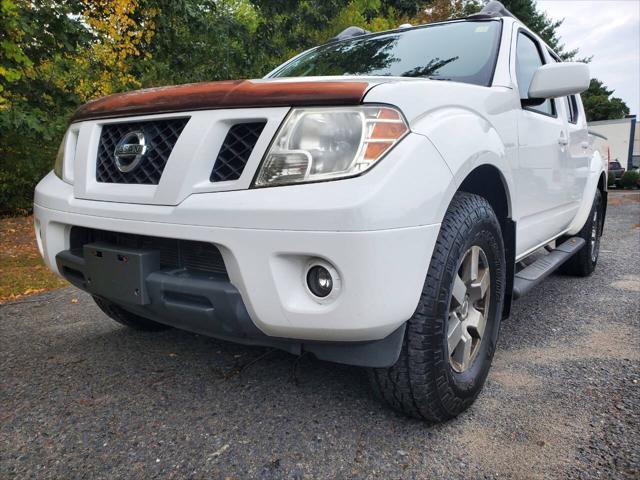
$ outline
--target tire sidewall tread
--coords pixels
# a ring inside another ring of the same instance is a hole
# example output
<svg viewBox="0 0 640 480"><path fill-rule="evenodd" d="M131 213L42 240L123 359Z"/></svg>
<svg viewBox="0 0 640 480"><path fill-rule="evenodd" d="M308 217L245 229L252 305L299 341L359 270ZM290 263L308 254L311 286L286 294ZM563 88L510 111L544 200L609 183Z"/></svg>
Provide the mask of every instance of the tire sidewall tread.
<svg viewBox="0 0 640 480"><path fill-rule="evenodd" d="M470 406L481 390L489 370L497 339L504 298L505 274L505 257L500 225L489 203L482 196L461 192L454 197L442 223L418 305L414 314L408 322L403 346L398 360L394 366L386 369L373 369L370 373L374 389L388 404L407 415L435 422L440 422L455 416ZM488 341L483 343L471 370L476 370L472 375L458 374L450 367L446 345L446 333L453 278L457 274L459 263L467 249L480 242L491 266L492 277L490 311L487 328L491 330Z"/></svg>
<svg viewBox="0 0 640 480"><path fill-rule="evenodd" d="M593 214L595 209L598 209L598 220L600 224L597 233L600 238L604 227L603 220L603 204L602 195L599 189L596 189L591 209L587 220L582 228L575 236L585 239L585 245L559 268L560 272L567 275L586 277L591 275L595 270L598 261L599 255L594 262L591 258L591 245L592 243L591 234L593 223Z"/></svg>

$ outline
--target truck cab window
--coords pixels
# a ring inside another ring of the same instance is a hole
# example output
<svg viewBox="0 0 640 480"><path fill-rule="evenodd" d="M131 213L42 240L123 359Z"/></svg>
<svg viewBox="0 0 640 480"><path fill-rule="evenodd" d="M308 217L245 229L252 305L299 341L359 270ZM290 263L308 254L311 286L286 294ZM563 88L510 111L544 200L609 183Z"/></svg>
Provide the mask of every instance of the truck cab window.
<svg viewBox="0 0 640 480"><path fill-rule="evenodd" d="M578 110L577 101L575 95L571 95L573 96L565 97L565 101L567 106L568 121L573 124L576 124L578 119Z"/></svg>
<svg viewBox="0 0 640 480"><path fill-rule="evenodd" d="M575 94L564 98L566 109L566 115L569 122L573 124L577 124L578 114L579 116L578 109L577 100ZM562 61L559 56L552 51L551 50L547 50L553 61L557 63L561 63Z"/></svg>

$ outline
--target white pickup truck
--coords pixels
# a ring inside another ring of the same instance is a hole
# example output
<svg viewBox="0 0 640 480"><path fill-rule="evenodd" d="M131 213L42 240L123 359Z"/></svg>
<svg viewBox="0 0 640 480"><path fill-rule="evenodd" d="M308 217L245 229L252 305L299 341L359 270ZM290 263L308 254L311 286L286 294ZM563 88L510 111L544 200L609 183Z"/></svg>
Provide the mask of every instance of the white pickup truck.
<svg viewBox="0 0 640 480"><path fill-rule="evenodd" d="M555 269L585 277L595 269L605 214L607 181L604 162L592 146L579 93L587 88L590 74L585 64L562 62L546 44L495 1L481 12L466 18L372 34L353 27L327 43L300 54L260 80L214 82L150 89L105 97L86 104L75 113L59 151L55 169L40 182L35 191L35 229L40 252L50 268L90 294L105 313L126 326L149 330L175 327L231 341L282 349L295 354L310 352L320 359L368 367L373 388L393 407L409 415L440 422L466 410L481 391L495 351L501 320L509 315L511 303Z"/></svg>

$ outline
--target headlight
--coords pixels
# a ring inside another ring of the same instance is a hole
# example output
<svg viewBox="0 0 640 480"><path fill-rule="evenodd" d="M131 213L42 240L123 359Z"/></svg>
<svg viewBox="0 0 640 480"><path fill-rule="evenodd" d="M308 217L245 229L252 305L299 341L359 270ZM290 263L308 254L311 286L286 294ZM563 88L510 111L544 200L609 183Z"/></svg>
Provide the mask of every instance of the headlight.
<svg viewBox="0 0 640 480"><path fill-rule="evenodd" d="M409 131L408 127L401 113L394 108L378 106L365 106L361 107L321 108L309 108L293 109L285 120L265 157L254 183L256 187L312 182L356 176L372 167Z"/></svg>
<svg viewBox="0 0 640 480"><path fill-rule="evenodd" d="M55 161L54 168L54 172L62 181L63 179L64 161L67 133L63 138L59 147Z"/></svg>

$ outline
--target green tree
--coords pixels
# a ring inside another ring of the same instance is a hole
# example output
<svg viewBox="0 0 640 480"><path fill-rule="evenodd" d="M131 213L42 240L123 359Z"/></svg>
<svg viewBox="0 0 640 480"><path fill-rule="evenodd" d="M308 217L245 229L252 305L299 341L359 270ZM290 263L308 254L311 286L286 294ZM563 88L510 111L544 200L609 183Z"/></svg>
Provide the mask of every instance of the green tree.
<svg viewBox="0 0 640 480"><path fill-rule="evenodd" d="M143 0L141 10L153 9L158 12L154 19L155 25L155 34L145 50L146 57L136 62L137 77L144 86L149 86L263 76L265 67L265 44L271 43L257 33L259 21L257 8L246 0L221 0L214 2L207 0Z"/></svg>
<svg viewBox="0 0 640 480"><path fill-rule="evenodd" d="M260 39L269 39L263 46L264 58L269 66L265 73L282 62L301 51L323 43L347 27L354 25L373 31L378 31L396 27L399 23L399 16L390 3L379 0L351 0L347 2L339 0L252 0L259 13L260 21L255 36Z"/></svg>
<svg viewBox="0 0 640 480"><path fill-rule="evenodd" d="M414 25L424 24L458 18L462 18L477 12L481 9L483 4L476 0L428 0L415 16L406 18L405 21Z"/></svg>
<svg viewBox="0 0 640 480"><path fill-rule="evenodd" d="M202 81L260 77L296 53L325 42L348 26L356 25L372 31L386 30L408 21L414 24L465 16L478 11L486 1L479 0L0 0L0 214L29 211L34 183L51 168L57 147L74 109L86 100L109 93L143 87ZM557 33L560 24L538 11L534 0L503 0L506 6L566 59L575 57L575 52L566 52ZM595 81L583 97L589 119L619 118L628 112L627 106L600 82ZM366 47L355 51L352 55L372 55ZM383 50L376 53L380 62L386 61Z"/></svg>
<svg viewBox="0 0 640 480"><path fill-rule="evenodd" d="M51 168L58 144L66 128L68 115L80 101L75 93L61 88L57 80L62 72L69 67L68 59L76 53L79 45L89 41L90 36L84 26L75 19L81 12L75 2L58 2L42 0L0 0L0 215L10 213L24 213L30 210L33 185Z"/></svg>
<svg viewBox="0 0 640 480"><path fill-rule="evenodd" d="M612 97L614 91L609 89L600 81L596 79L592 79L588 90L582 94L583 105L589 122L603 120L618 119L623 118L629 114L629 108L623 100L617 97Z"/></svg>
<svg viewBox="0 0 640 480"><path fill-rule="evenodd" d="M381 7L384 9L393 11L401 17L416 17L420 12L426 8L428 3L423 0L382 0Z"/></svg>
<svg viewBox="0 0 640 480"><path fill-rule="evenodd" d="M503 5L515 16L536 33L562 58L566 60L576 57L577 50L565 51L557 32L558 27L562 24L563 20L552 20L543 12L539 11L535 0L502 0ZM428 0L422 3L422 7L418 9L416 14L410 17L411 23L418 24L445 20L451 18L461 18L480 11L489 0Z"/></svg>
<svg viewBox="0 0 640 480"><path fill-rule="evenodd" d="M575 58L577 50L566 51L558 35L557 30L563 22L563 20L552 20L543 12L539 11L535 0L501 0L505 7L519 19L529 28L536 33L564 60L569 60Z"/></svg>
<svg viewBox="0 0 640 480"><path fill-rule="evenodd" d="M82 45L78 54L69 59L73 63L60 80L63 88L71 90L78 94L82 102L116 92L138 88L142 85L136 76L135 65L149 55L145 50L153 38L155 25L154 20L158 10L151 7L141 8L139 0L76 0L81 6L81 22L86 25L92 35L91 41Z"/></svg>
<svg viewBox="0 0 640 480"><path fill-rule="evenodd" d="M0 106L7 102L7 84L16 82L23 78L28 70L34 65L25 52L22 43L23 39L26 35L27 26L24 20L19 13L18 7L14 1L8 0L0 0Z"/></svg>

